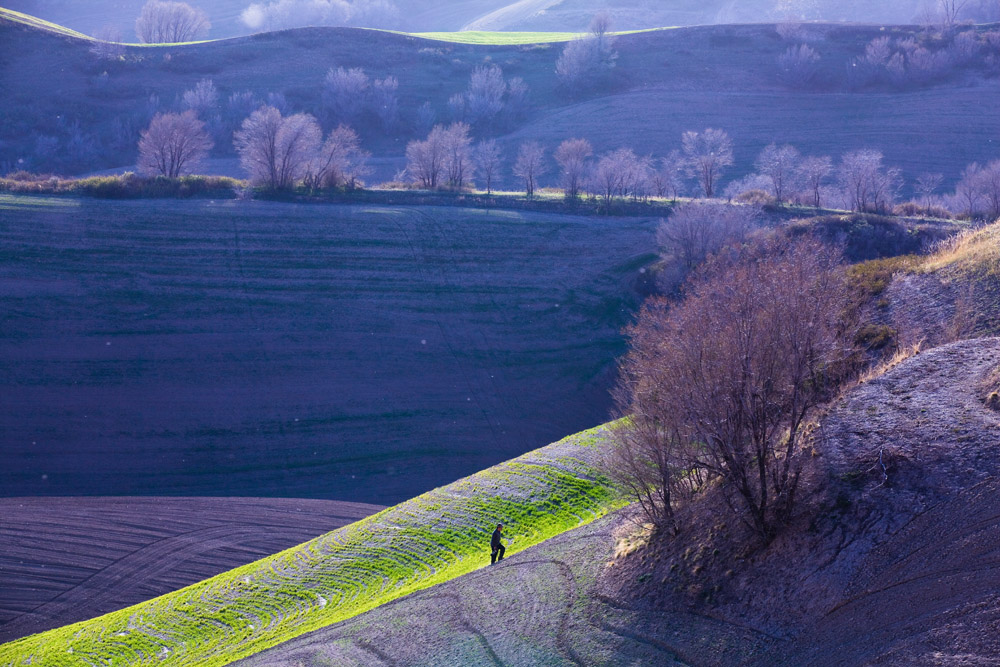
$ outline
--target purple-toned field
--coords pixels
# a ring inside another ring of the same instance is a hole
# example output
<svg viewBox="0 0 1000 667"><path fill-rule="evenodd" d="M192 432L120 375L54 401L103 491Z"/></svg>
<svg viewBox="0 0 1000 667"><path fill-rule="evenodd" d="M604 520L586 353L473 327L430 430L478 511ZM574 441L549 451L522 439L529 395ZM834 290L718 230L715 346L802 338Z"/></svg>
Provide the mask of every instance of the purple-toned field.
<svg viewBox="0 0 1000 667"><path fill-rule="evenodd" d="M0 197L0 496L81 495L270 496L321 498L392 504L603 421L608 414L613 363L623 344L620 330L639 303L635 288L642 267L652 260L654 220L593 218L451 208L387 208L257 202L115 201Z"/></svg>
<svg viewBox="0 0 1000 667"><path fill-rule="evenodd" d="M107 613L168 592L298 544L379 511L379 506L319 500L236 498L21 498L0 498L0 643L33 633Z"/></svg>

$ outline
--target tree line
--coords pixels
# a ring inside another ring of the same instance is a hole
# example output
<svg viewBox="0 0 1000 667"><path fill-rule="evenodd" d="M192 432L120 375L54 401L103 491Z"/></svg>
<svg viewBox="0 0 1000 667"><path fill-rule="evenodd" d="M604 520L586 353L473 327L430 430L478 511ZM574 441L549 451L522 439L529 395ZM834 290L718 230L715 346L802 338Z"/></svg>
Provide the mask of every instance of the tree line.
<svg viewBox="0 0 1000 667"><path fill-rule="evenodd" d="M674 199L686 195L746 203L844 207L853 211L948 216L953 212L973 218L1000 218L1000 160L967 165L953 193L938 193L944 177L940 174L920 174L913 184L914 199L901 209L896 207L904 184L900 169L885 164L882 152L870 148L847 151L836 162L829 156L804 156L792 145L769 144L756 156L753 173L722 188L720 182L734 162L733 141L725 131L713 128L682 133L679 148L658 159L622 147L596 156L590 141L580 138L564 139L549 156L545 146L534 140L521 143L509 165L501 144L492 138L474 142L472 125L462 121L434 126L425 139L410 141L406 148L406 166L401 175L417 188L462 191L478 184L490 195L507 174L516 179L527 197L534 197L555 165L556 177L548 183L559 187L569 200L584 196L609 206L616 198L643 202L653 197ZM245 118L234 133L234 146L244 170L253 184L274 189L362 186L370 154L362 148L357 132L341 122L324 138L318 119L307 113L284 114L277 106L264 103ZM213 145L205 124L194 112L201 100L214 94L207 86L198 86L184 96L191 108L182 113L157 113L139 140L139 169L144 173L175 177L192 172L207 156Z"/></svg>

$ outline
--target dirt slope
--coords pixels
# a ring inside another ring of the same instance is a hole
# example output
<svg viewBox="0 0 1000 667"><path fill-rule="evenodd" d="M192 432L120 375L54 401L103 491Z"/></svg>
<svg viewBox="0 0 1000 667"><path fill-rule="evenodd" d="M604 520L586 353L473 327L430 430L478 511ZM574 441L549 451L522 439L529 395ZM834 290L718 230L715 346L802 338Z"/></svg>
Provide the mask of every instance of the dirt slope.
<svg viewBox="0 0 1000 667"><path fill-rule="evenodd" d="M824 419L822 453L814 457L800 521L766 549L739 553L728 548L713 520L690 530L681 541L638 550L608 567L616 537L631 530L622 513L514 556L503 563L372 611L349 622L321 630L236 664L252 667L307 665L551 664L556 665L730 665L995 664L1000 651L1000 543L994 538L1000 528L1000 460L995 449L1000 436L1000 416L983 406L976 385L1000 364L1000 338L962 342L925 352L851 392ZM882 451L889 482L874 468Z"/></svg>
<svg viewBox="0 0 1000 667"><path fill-rule="evenodd" d="M301 499L92 497L88 498L0 498L0 643L116 610L187 585L316 537L379 511L383 507L356 503Z"/></svg>

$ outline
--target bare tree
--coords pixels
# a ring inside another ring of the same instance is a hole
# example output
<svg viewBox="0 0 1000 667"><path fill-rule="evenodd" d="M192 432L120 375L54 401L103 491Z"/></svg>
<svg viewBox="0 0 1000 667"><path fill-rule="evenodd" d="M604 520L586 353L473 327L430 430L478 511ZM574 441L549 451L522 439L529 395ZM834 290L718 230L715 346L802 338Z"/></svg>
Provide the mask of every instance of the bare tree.
<svg viewBox="0 0 1000 667"><path fill-rule="evenodd" d="M820 156L818 157L808 157L802 160L799 166L799 173L804 185L811 195L812 204L815 208L819 208L821 204L821 190L826 180L831 174L833 170L833 164L830 156Z"/></svg>
<svg viewBox="0 0 1000 667"><path fill-rule="evenodd" d="M517 119L523 116L528 106L528 95L529 89L527 85L521 77L512 77L507 84L508 93L507 91L506 113L509 119Z"/></svg>
<svg viewBox="0 0 1000 667"><path fill-rule="evenodd" d="M370 83L367 75L362 68L350 68L338 67L329 69L324 80L323 97L324 103L334 119L343 122L353 122L357 120L365 107Z"/></svg>
<svg viewBox="0 0 1000 667"><path fill-rule="evenodd" d="M416 127L419 132L424 133L429 133L435 124L437 119L437 113L430 103L426 101L417 109L416 118Z"/></svg>
<svg viewBox="0 0 1000 667"><path fill-rule="evenodd" d="M454 122L465 122L466 116L468 99L466 93L455 93L449 97L447 104L450 119Z"/></svg>
<svg viewBox="0 0 1000 667"><path fill-rule="evenodd" d="M610 206L612 200L623 192L629 151L625 149L620 149L603 154L598 160L590 175L588 186L591 192L603 200L605 207Z"/></svg>
<svg viewBox="0 0 1000 667"><path fill-rule="evenodd" d="M492 194L493 183L498 176L502 167L502 151L496 140L491 139L483 141L476 145L473 151L473 159L477 174L483 181L487 194Z"/></svg>
<svg viewBox="0 0 1000 667"><path fill-rule="evenodd" d="M853 210L860 211L882 212L890 209L901 185L901 172L895 168L885 168L882 163L883 156L881 152L873 149L864 149L846 153L842 156L838 174L845 197Z"/></svg>
<svg viewBox="0 0 1000 667"><path fill-rule="evenodd" d="M982 177L982 168L979 163L973 162L965 167L956 186L956 195L965 207L964 213L971 217L977 217L980 213L982 201L982 191L980 184Z"/></svg>
<svg viewBox="0 0 1000 667"><path fill-rule="evenodd" d="M448 157L447 140L447 131L444 126L438 125L433 128L425 141L411 141L407 146L406 151L407 163L406 172L412 180L427 189L435 189L440 185Z"/></svg>
<svg viewBox="0 0 1000 667"><path fill-rule="evenodd" d="M610 42L611 38L609 34L612 26L612 18L610 12L603 10L596 13L592 19L589 28L589 32L597 44L599 51L606 52L610 50L611 46Z"/></svg>
<svg viewBox="0 0 1000 667"><path fill-rule="evenodd" d="M819 55L816 51L806 44L790 47L778 57L778 70L780 80L787 85L793 87L805 87L813 81L818 71Z"/></svg>
<svg viewBox="0 0 1000 667"><path fill-rule="evenodd" d="M779 146L773 143L764 148L755 162L756 169L770 180L774 196L777 203L782 203L788 192L794 188L800 154L796 148L790 145Z"/></svg>
<svg viewBox="0 0 1000 667"><path fill-rule="evenodd" d="M186 3L166 0L150 0L143 7L136 21L135 30L140 41L147 44L189 42L208 33L211 25L205 12Z"/></svg>
<svg viewBox="0 0 1000 667"><path fill-rule="evenodd" d="M383 130L390 131L397 125L399 114L399 109L397 93L398 87L398 81L394 76L389 76L384 79L377 79L371 84L370 103L373 111L381 123Z"/></svg>
<svg viewBox="0 0 1000 667"><path fill-rule="evenodd" d="M952 27L957 23L963 9L969 0L938 0L938 9L941 21L944 26L948 28Z"/></svg>
<svg viewBox="0 0 1000 667"><path fill-rule="evenodd" d="M192 111L198 116L204 119L217 107L219 98L218 92L211 79L206 78L199 81L193 89L184 92L182 98L184 107Z"/></svg>
<svg viewBox="0 0 1000 667"><path fill-rule="evenodd" d="M206 157L213 144L205 129L205 124L196 118L193 112L188 111L181 114L171 113L154 115L149 127L141 134L139 144L139 156L138 167L141 173L161 175L172 178L188 173Z"/></svg>
<svg viewBox="0 0 1000 667"><path fill-rule="evenodd" d="M240 16L243 23L253 31L280 30L289 28L313 26L354 26L372 28L386 28L391 29L399 27L400 15L399 8L389 0L263 0L249 4Z"/></svg>
<svg viewBox="0 0 1000 667"><path fill-rule="evenodd" d="M578 196L583 178L586 172L587 159L594 154L590 142L585 139L569 139L562 142L553 155L560 167L563 185L566 197L574 199Z"/></svg>
<svg viewBox="0 0 1000 667"><path fill-rule="evenodd" d="M760 224L761 210L753 206L740 206L709 202L693 202L677 207L667 219L661 221L657 231L657 240L664 258L673 258L680 262L683 272L687 273L703 263L707 258L729 244L743 242L752 230Z"/></svg>
<svg viewBox="0 0 1000 667"><path fill-rule="evenodd" d="M359 178L367 173L367 161L370 156L368 152L361 149L357 133L351 128L345 125L341 125L331 131L309 167L305 180L308 187L340 187L353 188L357 187Z"/></svg>
<svg viewBox="0 0 1000 667"><path fill-rule="evenodd" d="M99 29L94 35L95 40L90 47L90 52L98 58L104 60L114 61L121 60L124 55L124 48L122 36L120 29L113 25L106 25Z"/></svg>
<svg viewBox="0 0 1000 667"><path fill-rule="evenodd" d="M682 153L676 149L671 151L667 156L661 159L659 173L661 177L663 185L663 193L659 196L665 196L669 195L672 200L676 201L684 187L685 162Z"/></svg>
<svg viewBox="0 0 1000 667"><path fill-rule="evenodd" d="M243 123L240 131L235 133L234 141L242 166L253 182L274 189L289 189L309 173L310 167L318 152L322 134L316 119L309 114L297 114L284 118L275 107L264 106L252 113Z"/></svg>
<svg viewBox="0 0 1000 667"><path fill-rule="evenodd" d="M1000 160L994 160L987 164L983 170L980 182L980 186L987 204L987 208L986 212L988 220L995 220L1000 219Z"/></svg>
<svg viewBox="0 0 1000 667"><path fill-rule="evenodd" d="M465 111L470 124L490 124L500 115L504 108L504 98L507 92L507 83L504 78L502 69L494 64L477 66L471 74L465 102Z"/></svg>
<svg viewBox="0 0 1000 667"><path fill-rule="evenodd" d="M990 220L1000 217L1000 160L995 160L982 167L977 163L970 164L963 171L960 180L956 187L956 194L965 205L965 212L968 216Z"/></svg>
<svg viewBox="0 0 1000 667"><path fill-rule="evenodd" d="M464 188L470 175L471 153L470 127L467 123L454 123L444 130L442 137L445 152L444 167L444 173L447 179L447 184L450 188L459 189Z"/></svg>
<svg viewBox="0 0 1000 667"><path fill-rule="evenodd" d="M725 167L733 165L733 142L724 130L708 128L702 133L687 131L682 136L682 148L686 163L687 174L698 179L705 197L710 198L714 195L717 183Z"/></svg>
<svg viewBox="0 0 1000 667"><path fill-rule="evenodd" d="M939 173L923 173L917 177L915 185L915 192L920 199L921 203L924 207L931 207L931 198L935 191L940 187L943 182L943 175Z"/></svg>
<svg viewBox="0 0 1000 667"><path fill-rule="evenodd" d="M593 19L588 37L568 42L564 48L556 64L556 73L565 85L575 85L596 81L604 73L608 72L615 66L617 55L613 48L613 41L608 34L611 26L610 15L605 12L600 12Z"/></svg>
<svg viewBox="0 0 1000 667"><path fill-rule="evenodd" d="M513 169L514 175L524 181L526 194L529 198L533 197L539 176L544 173L544 150L539 143L532 141L521 144Z"/></svg>
<svg viewBox="0 0 1000 667"><path fill-rule="evenodd" d="M833 371L846 356L849 328L840 320L847 304L843 271L834 252L813 240L775 241L724 256L690 282L686 299L677 305L658 299L647 305L630 333L630 351L622 363L617 399L620 412L631 417L621 426L627 434L617 437L619 449L632 447L633 456L645 464L632 467L646 472L631 485L647 515L662 528L673 528L671 503L678 471L696 471L716 480L734 512L765 541L771 540L792 514L800 472L801 440L808 415L837 381Z"/></svg>

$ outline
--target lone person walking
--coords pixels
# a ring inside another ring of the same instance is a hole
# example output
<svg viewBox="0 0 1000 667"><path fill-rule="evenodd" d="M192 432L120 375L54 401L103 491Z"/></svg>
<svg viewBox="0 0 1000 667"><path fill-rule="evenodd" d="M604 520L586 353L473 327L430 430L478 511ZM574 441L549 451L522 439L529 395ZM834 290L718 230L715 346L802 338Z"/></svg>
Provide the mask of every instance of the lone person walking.
<svg viewBox="0 0 1000 667"><path fill-rule="evenodd" d="M491 565L501 560L503 560L505 552L505 548L502 543L502 534L503 524L497 524L497 526L491 537Z"/></svg>

